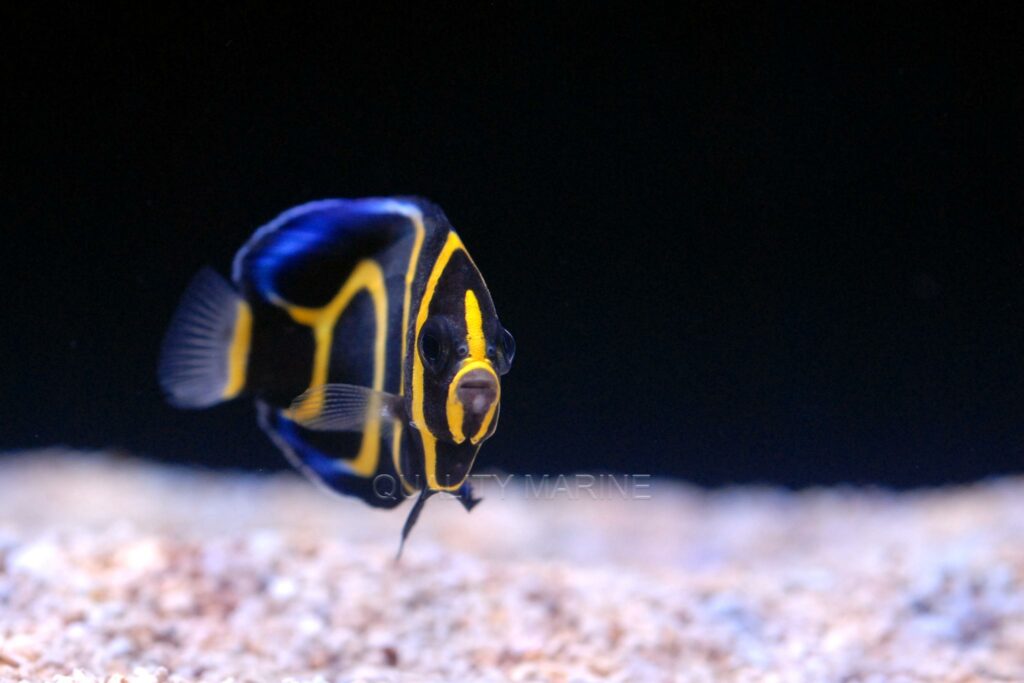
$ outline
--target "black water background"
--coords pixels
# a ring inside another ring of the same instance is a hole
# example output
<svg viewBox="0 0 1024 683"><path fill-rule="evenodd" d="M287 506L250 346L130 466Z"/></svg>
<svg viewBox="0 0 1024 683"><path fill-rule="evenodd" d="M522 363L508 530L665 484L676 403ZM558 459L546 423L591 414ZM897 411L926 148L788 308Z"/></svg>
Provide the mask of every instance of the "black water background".
<svg viewBox="0 0 1024 683"><path fill-rule="evenodd" d="M569 9L540 18L500 3L458 14L312 15L296 9L271 13L209 8L195 16L173 9L160 16L63 6L16 15L3 69L5 85L3 319L0 341L0 449L46 446L115 447L162 459L247 468L283 466L243 403L194 414L171 410L158 397L153 370L157 345L180 292L195 270L208 263L226 272L234 251L255 227L291 205L319 197L419 193L440 202L468 244L519 347L497 436L483 450L481 464L515 472L602 470L667 474L702 482L771 481L793 485L853 481L915 486L1020 471L1024 449L1024 236L1022 224L1020 33L1009 12L875 16L862 9L841 15L749 15L696 6L681 16L640 16L632 9Z"/></svg>

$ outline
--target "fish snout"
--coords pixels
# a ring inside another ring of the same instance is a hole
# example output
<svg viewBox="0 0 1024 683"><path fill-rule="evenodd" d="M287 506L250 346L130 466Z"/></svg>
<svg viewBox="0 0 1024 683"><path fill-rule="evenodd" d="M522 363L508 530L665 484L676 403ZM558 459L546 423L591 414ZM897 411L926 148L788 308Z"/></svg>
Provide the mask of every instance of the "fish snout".
<svg viewBox="0 0 1024 683"><path fill-rule="evenodd" d="M497 399L499 389L497 379L493 373L483 369L473 369L460 378L455 393L467 416L481 418L486 414Z"/></svg>

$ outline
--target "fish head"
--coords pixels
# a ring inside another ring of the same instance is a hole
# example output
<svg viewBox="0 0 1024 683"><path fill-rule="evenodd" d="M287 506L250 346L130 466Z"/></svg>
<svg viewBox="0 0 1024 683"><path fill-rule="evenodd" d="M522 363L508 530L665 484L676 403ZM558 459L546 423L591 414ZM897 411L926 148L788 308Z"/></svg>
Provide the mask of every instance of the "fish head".
<svg viewBox="0 0 1024 683"><path fill-rule="evenodd" d="M430 316L420 331L417 342L417 351L422 359L425 426L439 441L480 443L494 434L501 397L501 376L508 372L514 355L514 341L512 335L493 317L490 325L480 325L480 313L472 312L465 318L442 314ZM480 297L470 288L464 294L465 305L472 311L480 311ZM470 331L466 330L466 319L470 321ZM477 320L475 332L471 324Z"/></svg>
<svg viewBox="0 0 1024 683"><path fill-rule="evenodd" d="M427 317L416 331L416 362L413 373L421 373L421 381L414 382L413 391L422 390L422 424L416 426L429 432L437 456L434 464L436 481L452 483L440 487L450 489L465 478L480 445L494 433L497 424L501 399L501 377L509 371L515 352L514 338L500 322L488 289L468 256L460 258L457 252L449 261L432 293Z"/></svg>

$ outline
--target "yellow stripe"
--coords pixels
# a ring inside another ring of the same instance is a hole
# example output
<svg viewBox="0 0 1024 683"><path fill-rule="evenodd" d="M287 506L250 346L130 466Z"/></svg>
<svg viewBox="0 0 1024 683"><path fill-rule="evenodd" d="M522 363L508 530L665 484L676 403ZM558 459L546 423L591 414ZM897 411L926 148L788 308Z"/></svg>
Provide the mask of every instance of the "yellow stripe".
<svg viewBox="0 0 1024 683"><path fill-rule="evenodd" d="M470 353L470 360L481 362L479 366L494 375L493 366L486 359L486 341L483 330L482 315L476 295L472 290L467 289L465 297L465 318L467 333L467 343ZM478 430L470 439L472 444L478 443L487 432L500 400L500 382L495 374L494 378L497 388L497 393L495 398L484 417ZM462 430L462 424L461 419L458 424L460 435Z"/></svg>
<svg viewBox="0 0 1024 683"><path fill-rule="evenodd" d="M441 486L436 477L436 437L430 432L426 423L424 407L424 367L419 354L413 351L412 395L413 401L413 419L418 429L423 445L427 483L428 487L435 490L453 491L457 489L461 482L451 486ZM464 250L462 242L454 232L450 231L430 273L418 310L415 328L414 340L418 340L420 332L427 318L430 304L433 298L440 277L452 256L458 250Z"/></svg>
<svg viewBox="0 0 1024 683"><path fill-rule="evenodd" d="M466 368L462 368L449 385L446 404L446 415L448 423L453 439L457 445L464 442L465 438L463 429L464 419L464 407L457 395L457 390L458 382Z"/></svg>
<svg viewBox="0 0 1024 683"><path fill-rule="evenodd" d="M486 344L482 324L482 316L478 300L473 290L467 289L465 295L465 323L467 332L466 337L470 360L483 361L486 357Z"/></svg>
<svg viewBox="0 0 1024 683"><path fill-rule="evenodd" d="M251 343L252 325L252 315L250 306L245 300L239 300L232 340L228 352L228 378L222 395L225 399L232 398L238 395L244 386L248 357Z"/></svg>
<svg viewBox="0 0 1024 683"><path fill-rule="evenodd" d="M383 387L387 330L387 297L382 269L374 260L367 259L360 262L335 296L328 304L320 308L309 308L280 303L296 322L312 328L316 345L310 389L324 385L327 380L334 329L341 314L357 294L364 290L369 293L373 302L375 319L374 357L372 387L375 391L382 391ZM380 411L379 398L373 395L367 407L367 418L359 452L353 460L346 462L347 467L355 474L368 478L376 471L379 458L380 432ZM301 420L317 416L322 409L322 397L317 396L302 406L301 413L289 417Z"/></svg>
<svg viewBox="0 0 1024 683"><path fill-rule="evenodd" d="M446 418L455 443L460 444L466 439L463 430L464 422L464 407L457 395L457 386L462 376L473 369L483 369L494 373L486 359L486 343L482 326L482 316L478 300L473 290L467 289L464 296L465 306L464 316L466 329L466 341L469 352L469 358L453 379L449 385L446 406ZM471 443L476 443L489 421L489 417L493 412L493 404L480 428Z"/></svg>
<svg viewBox="0 0 1024 683"><path fill-rule="evenodd" d="M406 273L403 306L402 326L400 331L401 341L400 374L399 395L405 395L405 374L408 340L408 325L411 301L411 290L417 269L419 257L425 234L425 230L422 219L422 215L418 213L412 217L415 229L415 236ZM405 478L400 465L401 439L404 425L400 422L396 421L393 432L392 457L395 470L397 472L407 493L412 493L415 489Z"/></svg>

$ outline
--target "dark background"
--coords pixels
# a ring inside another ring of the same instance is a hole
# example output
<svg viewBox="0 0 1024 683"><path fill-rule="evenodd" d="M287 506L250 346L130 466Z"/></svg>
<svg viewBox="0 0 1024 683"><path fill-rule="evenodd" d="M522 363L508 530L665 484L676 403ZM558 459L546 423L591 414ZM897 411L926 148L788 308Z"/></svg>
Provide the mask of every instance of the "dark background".
<svg viewBox="0 0 1024 683"><path fill-rule="evenodd" d="M839 15L753 15L697 5L641 16L632 8L571 7L542 17L496 2L471 11L366 16L205 8L200 13L153 15L67 7L9 17L4 54L3 332L0 336L0 449L47 446L115 447L163 459L246 468L283 467L244 401L203 412L177 412L161 403L154 376L157 347L177 298L193 273L207 263L226 273L234 252L255 228L285 208L315 198L416 193L442 204L488 280L502 319L518 338L519 354L505 385L501 425L479 462L514 472L604 470L669 474L701 482L772 481L795 485L851 481L914 486L1021 471L1024 452L1024 240L1022 212L1020 32L1010 13L876 15L862 8Z"/></svg>

